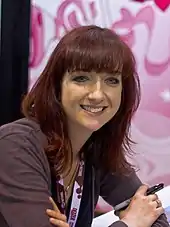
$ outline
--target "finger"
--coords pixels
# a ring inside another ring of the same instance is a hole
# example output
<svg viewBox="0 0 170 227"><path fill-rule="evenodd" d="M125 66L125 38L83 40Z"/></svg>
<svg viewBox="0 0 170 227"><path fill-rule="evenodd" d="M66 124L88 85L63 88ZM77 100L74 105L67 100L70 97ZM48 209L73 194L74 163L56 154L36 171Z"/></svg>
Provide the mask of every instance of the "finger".
<svg viewBox="0 0 170 227"><path fill-rule="evenodd" d="M50 223L51 223L56 226L59 227L69 227L68 223L64 222L63 221L51 218L50 219Z"/></svg>
<svg viewBox="0 0 170 227"><path fill-rule="evenodd" d="M55 211L48 209L47 208L46 212L49 217L61 220L65 222L67 221L67 219L65 215Z"/></svg>
<svg viewBox="0 0 170 227"><path fill-rule="evenodd" d="M156 202L156 208L158 208L162 207L162 202L158 199L154 202Z"/></svg>
<svg viewBox="0 0 170 227"><path fill-rule="evenodd" d="M153 201L150 203L154 209L163 208L162 206L162 202L158 199L158 200Z"/></svg>
<svg viewBox="0 0 170 227"><path fill-rule="evenodd" d="M149 201L155 201L159 199L157 194L151 194L153 195L148 195L147 197Z"/></svg>
<svg viewBox="0 0 170 227"><path fill-rule="evenodd" d="M135 195L145 195L147 191L147 189L150 187L147 185L142 185L142 187L141 185L137 191L136 191Z"/></svg>
<svg viewBox="0 0 170 227"><path fill-rule="evenodd" d="M58 212L60 212L60 210L58 208L56 204L52 198L53 197L49 197L49 199L52 205L54 210Z"/></svg>
<svg viewBox="0 0 170 227"><path fill-rule="evenodd" d="M120 211L118 214L119 219L125 218L124 217L126 213L126 211Z"/></svg>
<svg viewBox="0 0 170 227"><path fill-rule="evenodd" d="M157 208L156 210L158 217L165 212L164 208L162 207Z"/></svg>

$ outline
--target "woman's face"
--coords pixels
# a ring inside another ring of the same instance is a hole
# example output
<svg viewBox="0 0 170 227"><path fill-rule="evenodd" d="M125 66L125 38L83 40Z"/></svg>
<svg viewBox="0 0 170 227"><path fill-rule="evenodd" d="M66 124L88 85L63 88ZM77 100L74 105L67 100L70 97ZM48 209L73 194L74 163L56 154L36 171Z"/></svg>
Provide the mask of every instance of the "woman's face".
<svg viewBox="0 0 170 227"><path fill-rule="evenodd" d="M122 84L122 79L120 73L111 74L105 73L87 72L79 71L81 72L65 73L63 78L61 92L61 97L62 105L67 116L69 122L73 123L78 124L88 129L92 132L98 130L114 116L118 110L121 102Z"/></svg>

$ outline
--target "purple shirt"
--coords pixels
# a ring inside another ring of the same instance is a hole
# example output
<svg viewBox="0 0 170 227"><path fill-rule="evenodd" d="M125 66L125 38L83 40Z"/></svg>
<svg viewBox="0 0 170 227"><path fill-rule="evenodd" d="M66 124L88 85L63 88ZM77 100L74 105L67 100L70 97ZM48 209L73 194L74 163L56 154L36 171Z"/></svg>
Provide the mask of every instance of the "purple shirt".
<svg viewBox="0 0 170 227"><path fill-rule="evenodd" d="M52 207L48 199L51 194L51 175L48 161L44 151L44 148L47 143L46 137L41 131L39 125L33 121L26 119L22 119L15 122L5 125L0 128L0 227L51 227L48 216L46 214L46 209ZM140 186L141 182L134 172L130 177L116 177L110 174L103 176L101 172L96 171L95 176L95 197L93 207L94 207L100 194L109 204L113 206L132 196ZM81 213L85 216L80 221L76 226L85 227L91 226L92 218L89 218L88 213L93 212L89 205L88 205L81 208ZM169 226L165 215L161 215L159 219L153 224L153 227L167 227ZM111 225L114 227L127 227L123 222L119 221ZM91 194L87 188L83 194L87 197L87 201L92 199L88 196ZM89 220L88 224L84 224L87 219ZM6 223L5 225L2 219L3 218Z"/></svg>

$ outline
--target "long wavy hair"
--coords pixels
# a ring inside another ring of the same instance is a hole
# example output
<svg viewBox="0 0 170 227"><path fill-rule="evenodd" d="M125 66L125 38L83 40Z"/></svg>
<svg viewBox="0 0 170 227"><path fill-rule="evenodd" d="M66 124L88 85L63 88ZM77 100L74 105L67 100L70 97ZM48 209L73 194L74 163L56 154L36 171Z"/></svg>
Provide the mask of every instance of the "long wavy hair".
<svg viewBox="0 0 170 227"><path fill-rule="evenodd" d="M134 55L130 49L121 39L116 33L108 29L99 27L94 25L89 26L84 26L76 28L66 34L60 41L54 50L44 70L31 90L24 99L22 105L22 109L25 117L35 119L39 124L41 129L48 139L48 145L45 149L50 165L54 167L56 173L60 174L67 170L71 166L73 154L71 144L68 133L67 122L67 118L65 114L60 100L61 86L63 76L66 72L80 71L91 72L89 71L114 73L118 71L122 73L122 94L120 108L110 121L97 131L93 133L82 149L85 154L89 154L94 163L100 168L117 173L126 173L130 166L126 159L126 155L133 153L131 147L132 143L130 129L132 118L139 105L140 97L140 88L139 79L136 70L136 65Z"/></svg>

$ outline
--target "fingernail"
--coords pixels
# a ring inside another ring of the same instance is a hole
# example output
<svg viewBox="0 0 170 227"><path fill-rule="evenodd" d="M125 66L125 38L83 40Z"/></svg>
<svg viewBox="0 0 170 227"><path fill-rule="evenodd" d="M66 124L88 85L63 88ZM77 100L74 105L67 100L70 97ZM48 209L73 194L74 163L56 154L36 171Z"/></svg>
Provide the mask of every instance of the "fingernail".
<svg viewBox="0 0 170 227"><path fill-rule="evenodd" d="M49 222L54 222L56 220L53 218L48 219L51 221Z"/></svg>
<svg viewBox="0 0 170 227"><path fill-rule="evenodd" d="M51 212L51 210L49 209L45 210L48 212Z"/></svg>

